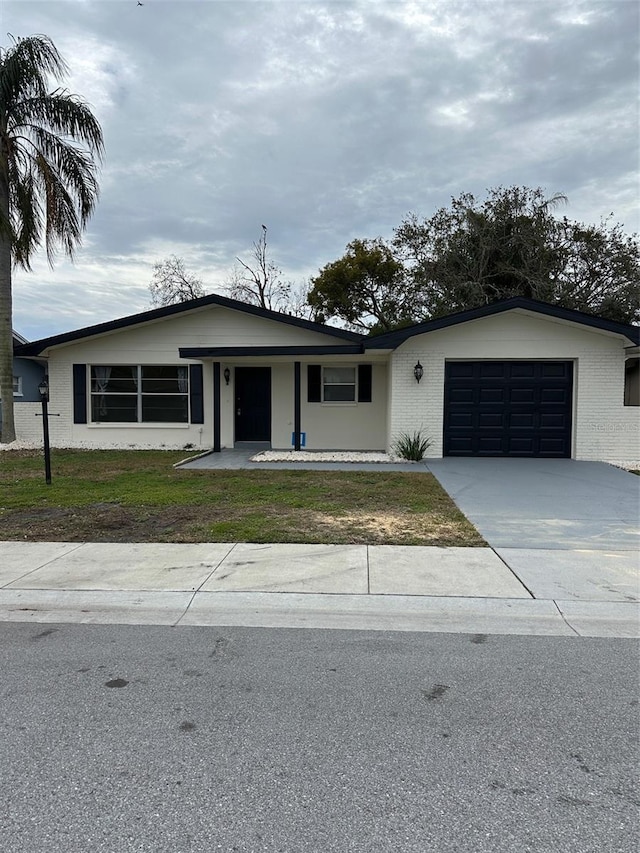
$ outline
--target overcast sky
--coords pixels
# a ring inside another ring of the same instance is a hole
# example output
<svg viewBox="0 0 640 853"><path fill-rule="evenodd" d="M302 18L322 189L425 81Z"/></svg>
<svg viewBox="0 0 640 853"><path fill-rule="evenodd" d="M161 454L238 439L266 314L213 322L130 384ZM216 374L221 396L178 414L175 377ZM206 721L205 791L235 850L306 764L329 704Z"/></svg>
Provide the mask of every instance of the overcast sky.
<svg viewBox="0 0 640 853"><path fill-rule="evenodd" d="M471 0L331 2L260 0L138 0L1 0L2 44L8 36L50 35L72 69L66 86L90 103L105 132L106 156L101 171L101 199L73 265L61 258L52 272L41 252L31 274L16 272L14 288L14 328L33 339L148 309L152 264L175 252L204 280L208 292L222 289L238 255L247 258L265 223L273 258L288 279L300 282L343 254L347 242L357 237L389 237L409 211L426 218L465 190L483 198L487 187L524 185L567 194L570 203L561 211L572 218L595 223L611 213L630 232L640 231L638 185L638 4L633 0Z"/></svg>

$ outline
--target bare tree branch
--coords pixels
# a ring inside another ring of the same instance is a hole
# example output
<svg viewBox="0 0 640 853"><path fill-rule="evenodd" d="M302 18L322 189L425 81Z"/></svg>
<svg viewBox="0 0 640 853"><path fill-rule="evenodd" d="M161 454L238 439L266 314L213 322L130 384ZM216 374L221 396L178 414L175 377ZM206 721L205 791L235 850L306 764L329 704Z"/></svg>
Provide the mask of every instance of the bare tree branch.
<svg viewBox="0 0 640 853"><path fill-rule="evenodd" d="M149 286L152 305L161 307L203 297L205 293L202 280L186 270L183 259L172 255L162 261L153 264L153 276Z"/></svg>

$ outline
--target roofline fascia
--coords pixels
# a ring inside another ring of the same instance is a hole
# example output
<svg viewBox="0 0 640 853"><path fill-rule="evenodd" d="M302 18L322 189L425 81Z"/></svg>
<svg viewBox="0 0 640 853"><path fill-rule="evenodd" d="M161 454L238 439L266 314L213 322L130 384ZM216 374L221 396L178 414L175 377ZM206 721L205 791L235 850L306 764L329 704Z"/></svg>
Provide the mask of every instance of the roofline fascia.
<svg viewBox="0 0 640 853"><path fill-rule="evenodd" d="M506 311L520 309L604 331L624 336L635 344L640 343L640 327L621 323L581 312L522 297L515 297L511 299L441 317L391 332L384 333L365 340L365 349L391 348L395 349L411 337L446 328L473 320L496 315Z"/></svg>
<svg viewBox="0 0 640 853"><path fill-rule="evenodd" d="M226 358L260 356L293 356L338 355L359 355L363 353L362 343L353 345L319 346L260 346L252 347L248 346L238 347L179 347L179 354L181 358L190 359L213 358Z"/></svg>
<svg viewBox="0 0 640 853"><path fill-rule="evenodd" d="M123 317L20 345L21 355L37 355L46 349L144 324L191 311L212 306L222 307L281 323L298 327L310 331L360 343L364 336L357 333L318 323L245 303L215 294L210 294L200 298Z"/></svg>

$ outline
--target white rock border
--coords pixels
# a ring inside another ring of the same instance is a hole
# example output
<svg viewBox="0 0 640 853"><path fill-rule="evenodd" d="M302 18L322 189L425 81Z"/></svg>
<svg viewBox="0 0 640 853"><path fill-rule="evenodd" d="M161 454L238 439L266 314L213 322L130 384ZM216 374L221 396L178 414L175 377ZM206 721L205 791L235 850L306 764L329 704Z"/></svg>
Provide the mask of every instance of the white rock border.
<svg viewBox="0 0 640 853"><path fill-rule="evenodd" d="M302 463L325 462L391 464L400 462L405 463L409 461L381 452L333 451L281 451L269 450L260 452L249 459L253 462L291 462Z"/></svg>

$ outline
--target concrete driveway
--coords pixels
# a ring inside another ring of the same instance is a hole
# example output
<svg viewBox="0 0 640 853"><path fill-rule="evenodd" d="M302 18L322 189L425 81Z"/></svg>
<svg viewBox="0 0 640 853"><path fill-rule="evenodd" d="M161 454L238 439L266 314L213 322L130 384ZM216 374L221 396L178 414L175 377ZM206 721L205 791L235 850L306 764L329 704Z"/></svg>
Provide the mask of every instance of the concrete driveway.
<svg viewBox="0 0 640 853"><path fill-rule="evenodd" d="M566 460L480 458L449 458L428 461L428 468L493 548L573 549L637 551L640 544L640 477L604 463Z"/></svg>
<svg viewBox="0 0 640 853"><path fill-rule="evenodd" d="M430 470L494 550L535 598L569 602L636 602L640 600L640 477L603 463L566 460L448 458L429 462Z"/></svg>

